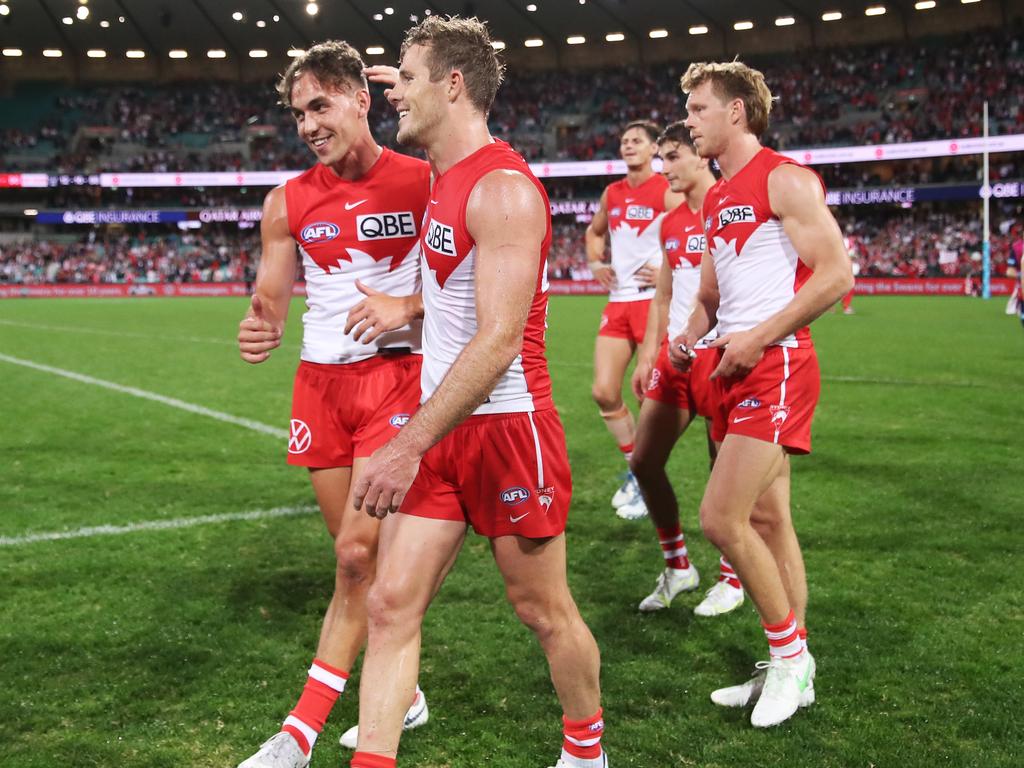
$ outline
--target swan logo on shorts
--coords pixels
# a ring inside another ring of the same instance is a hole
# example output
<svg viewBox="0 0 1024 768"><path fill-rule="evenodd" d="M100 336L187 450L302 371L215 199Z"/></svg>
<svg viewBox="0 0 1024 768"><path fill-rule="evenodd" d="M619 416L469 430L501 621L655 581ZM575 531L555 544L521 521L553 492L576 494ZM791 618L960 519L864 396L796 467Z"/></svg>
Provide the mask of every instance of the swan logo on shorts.
<svg viewBox="0 0 1024 768"><path fill-rule="evenodd" d="M340 228L336 224L329 222L315 222L306 226L302 229L300 234L301 240L305 243L313 243L326 242L335 239L340 233Z"/></svg>
<svg viewBox="0 0 1024 768"><path fill-rule="evenodd" d="M755 398L747 398L741 402L735 407L740 408L757 408L761 406L761 401Z"/></svg>
<svg viewBox="0 0 1024 768"><path fill-rule="evenodd" d="M553 500L554 490L554 486L550 486L537 489L539 503L546 513L548 510Z"/></svg>
<svg viewBox="0 0 1024 768"><path fill-rule="evenodd" d="M290 433L288 443L288 453L293 454L299 454L304 453L311 447L311 431L306 423L298 419L291 419L290 424Z"/></svg>
<svg viewBox="0 0 1024 768"><path fill-rule="evenodd" d="M530 491L523 487L515 486L503 490L500 494L500 500L505 504L509 506L515 506L527 501L530 497Z"/></svg>
<svg viewBox="0 0 1024 768"><path fill-rule="evenodd" d="M647 386L648 391L654 390L658 388L660 384L661 373L660 369L656 368L651 373L650 381L648 387Z"/></svg>
<svg viewBox="0 0 1024 768"><path fill-rule="evenodd" d="M769 410L771 423L777 427L775 428L781 428L787 419L790 410L790 406L784 405L770 405Z"/></svg>
<svg viewBox="0 0 1024 768"><path fill-rule="evenodd" d="M410 414L401 413L403 414L397 414L392 416L389 421L390 425L396 428L402 428L410 421Z"/></svg>

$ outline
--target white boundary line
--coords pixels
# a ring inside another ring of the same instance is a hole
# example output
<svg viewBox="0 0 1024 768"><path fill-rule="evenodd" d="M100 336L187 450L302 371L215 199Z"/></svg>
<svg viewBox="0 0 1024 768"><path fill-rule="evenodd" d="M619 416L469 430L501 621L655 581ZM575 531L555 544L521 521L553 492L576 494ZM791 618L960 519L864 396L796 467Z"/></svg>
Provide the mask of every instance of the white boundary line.
<svg viewBox="0 0 1024 768"><path fill-rule="evenodd" d="M44 331L52 331L72 333L79 333L148 340L153 341L153 335L148 333L136 333L124 331L117 331L76 326L57 326L0 319L0 325ZM230 339L219 339L204 337L180 336L175 337L162 335L161 340L180 341L195 343L203 343L221 345L235 346L235 342Z"/></svg>
<svg viewBox="0 0 1024 768"><path fill-rule="evenodd" d="M70 371L25 360L0 353L0 361L6 362L103 388L156 402L186 411L243 427L279 438L288 438L288 431L253 420L236 416L133 387L126 386Z"/></svg>
<svg viewBox="0 0 1024 768"><path fill-rule="evenodd" d="M0 547L15 546L40 542L125 534L140 532L186 528L202 525L238 521L246 521L290 517L308 514L317 510L316 506L307 505L292 507L281 507L268 509L163 520L144 521L122 525L104 525L63 531L28 534L17 536L0 536Z"/></svg>

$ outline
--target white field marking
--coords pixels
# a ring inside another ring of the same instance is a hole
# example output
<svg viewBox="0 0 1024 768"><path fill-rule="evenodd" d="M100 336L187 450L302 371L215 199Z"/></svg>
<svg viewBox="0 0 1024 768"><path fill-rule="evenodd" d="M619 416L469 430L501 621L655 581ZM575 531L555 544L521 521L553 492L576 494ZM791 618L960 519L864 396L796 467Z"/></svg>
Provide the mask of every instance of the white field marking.
<svg viewBox="0 0 1024 768"><path fill-rule="evenodd" d="M35 330L79 333L148 340L153 340L154 335L149 333L118 331L77 326L60 326L39 324L0 319L0 325L17 327ZM164 341L179 341L193 343L203 343L221 345L235 346L236 342L231 339L220 339L205 337L183 336L169 336L161 334L160 339Z"/></svg>
<svg viewBox="0 0 1024 768"><path fill-rule="evenodd" d="M317 510L316 506L307 505L292 507L281 507L268 509L161 520L142 521L123 525L105 525L61 531L29 534L17 536L0 536L0 547L21 545L41 542L126 534L139 532L178 529L210 524L239 521L248 521L296 516L308 514Z"/></svg>
<svg viewBox="0 0 1024 768"><path fill-rule="evenodd" d="M282 429L253 420L239 417L137 388L125 386L63 369L57 368L10 356L0 353L0 361L6 362L118 392L153 401L189 412L240 426L279 438L287 438L289 434L287 430Z"/></svg>

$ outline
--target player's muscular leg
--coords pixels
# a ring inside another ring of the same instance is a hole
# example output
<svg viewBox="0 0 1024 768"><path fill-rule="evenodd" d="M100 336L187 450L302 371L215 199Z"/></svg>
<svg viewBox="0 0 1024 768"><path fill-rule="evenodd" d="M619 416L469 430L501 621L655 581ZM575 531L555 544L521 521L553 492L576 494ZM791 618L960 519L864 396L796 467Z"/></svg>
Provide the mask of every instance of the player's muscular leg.
<svg viewBox="0 0 1024 768"><path fill-rule="evenodd" d="M665 469L669 457L674 446L691 421L690 413L665 403L646 398L641 407L630 466L640 486L652 520L656 527L664 528L679 524L678 506L675 494Z"/></svg>
<svg viewBox="0 0 1024 768"><path fill-rule="evenodd" d="M360 689L359 751L395 756L397 752L404 716L413 698L418 674L422 618L431 600L463 541L466 529L465 523L420 518L396 513L382 522L376 578L367 596L368 642L363 664Z"/></svg>
<svg viewBox="0 0 1024 768"><path fill-rule="evenodd" d="M763 621L767 623L778 623L786 618L791 606L772 552L751 524L751 516L758 497L770 487L785 465L785 456L780 446L740 435L731 434L726 437L716 459L701 506L701 523L706 536L730 561L755 604Z"/></svg>
<svg viewBox="0 0 1024 768"><path fill-rule="evenodd" d="M624 377L635 348L632 342L624 338L598 337L595 344L594 365L594 376L592 388L592 397L603 414L613 413L623 407L622 390Z"/></svg>
<svg viewBox="0 0 1024 768"><path fill-rule="evenodd" d="M795 614L798 626L804 627L808 596L805 568L801 550L793 525L790 510L790 460L786 455L782 470L773 482L757 501L751 519L751 523L773 554L791 606Z"/></svg>
<svg viewBox="0 0 1024 768"><path fill-rule="evenodd" d="M314 490L327 527L334 540L336 562L335 589L325 614L317 650L317 658L337 668L350 670L365 641L366 631L365 599L367 590L373 579L379 523L368 516L353 509L349 496L353 474L358 472L365 459L356 459L354 468L343 467L311 470L310 474Z"/></svg>
<svg viewBox="0 0 1024 768"><path fill-rule="evenodd" d="M548 660L552 680L565 715L572 720L591 717L600 707L600 685L599 680L600 658L596 642L581 616L569 590L566 578L565 534L547 540L537 540L508 536L493 539L491 543L495 560L504 578L507 596L521 621L536 635Z"/></svg>

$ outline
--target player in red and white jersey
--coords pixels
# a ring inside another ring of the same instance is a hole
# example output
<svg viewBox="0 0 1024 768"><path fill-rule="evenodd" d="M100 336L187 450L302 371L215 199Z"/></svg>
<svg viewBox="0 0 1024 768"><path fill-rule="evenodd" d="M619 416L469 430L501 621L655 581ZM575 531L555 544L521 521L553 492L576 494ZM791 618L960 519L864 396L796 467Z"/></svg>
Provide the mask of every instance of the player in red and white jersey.
<svg viewBox="0 0 1024 768"><path fill-rule="evenodd" d="M575 604L567 584L564 529L573 487L562 426L552 403L544 349L546 306L545 258L551 241L550 209L544 189L517 152L489 135L486 118L503 73L485 26L478 20L430 16L409 31L403 44L399 83L389 96L399 115L398 141L426 149L435 177L422 234L424 327L423 403L404 429L372 457L358 485L356 502L383 519L377 578L368 596L369 640L361 675L359 742L352 768L390 768L395 765L405 707L397 703L414 692L422 618L471 526L488 538L509 598L521 620L538 636L564 713L562 753L558 765L567 768L600 768L608 764L602 749L598 649Z"/></svg>
<svg viewBox="0 0 1024 768"><path fill-rule="evenodd" d="M421 363L419 311L419 229L429 193L429 167L425 162L380 148L372 137L366 117L371 102L362 61L357 51L341 41L315 45L291 63L277 87L282 101L295 117L299 136L314 151L319 163L266 195L262 223L263 251L250 308L240 325L239 344L243 360L260 364L279 346L292 296L297 256L301 256L307 296L300 364L295 377L288 454L289 464L307 467L326 526L334 542L336 573L334 592L324 618L315 657L299 700L279 731L239 768L301 768L309 763L311 751L366 639L366 593L374 574L379 524L353 508L350 490L372 452L398 432L418 406ZM426 722L426 701L418 690L407 716L411 728ZM385 292L407 297L393 300Z"/></svg>
<svg viewBox="0 0 1024 768"><path fill-rule="evenodd" d="M657 152L658 127L647 121L636 121L625 126L620 143L620 153L627 166L627 176L609 185L602 195L599 207L586 231L586 248L590 268L595 277L610 292L609 301L602 315L595 346L592 396L628 465L634 447L635 435L634 417L622 397L622 387L627 369L634 352L643 339L650 305L662 256L658 233L666 212L679 203L664 177L653 172L652 161ZM621 518L634 519L645 516L646 508L632 473L627 473L625 480L613 497L612 504ZM611 265L604 263L606 244L611 237Z"/></svg>
<svg viewBox="0 0 1024 768"><path fill-rule="evenodd" d="M655 296L651 303L646 331L632 379L633 392L642 402L636 433L636 444L630 464L657 533L664 560L664 569L658 577L655 590L639 604L639 610L648 612L666 609L680 592L696 589L700 579L696 567L691 563L681 525L677 499L665 469L672 448L698 414L710 422L716 411L709 375L717 364L717 354L702 341L695 344L695 359L689 371L679 372L668 360L668 340L682 333L696 300L701 261L706 246L700 209L707 191L715 182L706 160L696 155L682 121L668 126L658 140L663 172L673 192L683 196L682 202L661 220L660 238L665 257L660 268ZM722 557L719 579L695 610L696 615L711 616L729 612L743 603L743 590L730 564ZM709 458L713 464L716 449L708 428Z"/></svg>
<svg viewBox="0 0 1024 768"><path fill-rule="evenodd" d="M810 451L810 426L820 387L818 364L807 326L849 290L853 281L839 228L826 205L823 184L815 173L760 145L760 137L767 127L772 98L761 73L736 62L691 64L680 84L687 95L687 126L699 155L716 159L723 176L708 192L702 208L708 251L703 260L696 305L685 330L670 343L670 358L683 369L690 367L690 349L717 324L719 336L711 344L721 355L711 378L717 381L719 417L713 424L713 435L721 444L700 509L705 534L730 560L759 613L768 640L770 659L748 683L714 691L711 700L726 706L743 706L756 699L750 722L759 728L778 724L814 700L814 661L807 649L805 619L807 594L803 560L789 512L789 454Z"/></svg>

